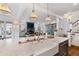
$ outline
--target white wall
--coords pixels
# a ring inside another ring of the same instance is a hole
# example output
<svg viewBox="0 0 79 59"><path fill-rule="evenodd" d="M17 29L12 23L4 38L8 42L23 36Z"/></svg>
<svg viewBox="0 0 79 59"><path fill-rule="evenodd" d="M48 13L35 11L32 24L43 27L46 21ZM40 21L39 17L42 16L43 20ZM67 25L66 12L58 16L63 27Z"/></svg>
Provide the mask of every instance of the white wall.
<svg viewBox="0 0 79 59"><path fill-rule="evenodd" d="M63 19L57 18L57 29L58 29L57 33L58 35L67 34L67 32L68 32L70 28L69 27L69 22L67 22L67 21ZM62 30L59 29L63 28L62 29Z"/></svg>

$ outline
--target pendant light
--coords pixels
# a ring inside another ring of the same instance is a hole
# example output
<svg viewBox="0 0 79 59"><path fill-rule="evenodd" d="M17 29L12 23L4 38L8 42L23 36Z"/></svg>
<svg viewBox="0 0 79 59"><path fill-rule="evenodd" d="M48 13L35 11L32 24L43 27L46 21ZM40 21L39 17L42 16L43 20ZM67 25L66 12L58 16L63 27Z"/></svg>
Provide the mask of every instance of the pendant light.
<svg viewBox="0 0 79 59"><path fill-rule="evenodd" d="M35 20L37 17L36 11L35 10L35 6L33 2L33 7L32 12L30 18L31 19Z"/></svg>
<svg viewBox="0 0 79 59"><path fill-rule="evenodd" d="M12 13L11 12L11 11L7 5L3 3L0 3L0 13L7 14L7 15Z"/></svg>
<svg viewBox="0 0 79 59"><path fill-rule="evenodd" d="M51 21L51 19L48 13L48 3L47 5L47 15L45 19L47 21Z"/></svg>

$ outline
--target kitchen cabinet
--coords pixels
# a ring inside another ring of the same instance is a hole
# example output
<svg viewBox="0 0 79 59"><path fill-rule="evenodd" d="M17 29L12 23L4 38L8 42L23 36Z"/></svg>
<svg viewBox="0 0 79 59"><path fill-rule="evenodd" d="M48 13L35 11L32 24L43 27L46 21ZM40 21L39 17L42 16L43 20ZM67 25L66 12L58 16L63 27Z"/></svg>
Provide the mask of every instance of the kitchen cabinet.
<svg viewBox="0 0 79 59"><path fill-rule="evenodd" d="M65 41L60 43L59 44L59 52L54 56L67 56L68 54L68 40Z"/></svg>
<svg viewBox="0 0 79 59"><path fill-rule="evenodd" d="M46 31L48 35L54 35L54 31L56 30L56 23L52 23L54 24L47 24L46 27Z"/></svg>

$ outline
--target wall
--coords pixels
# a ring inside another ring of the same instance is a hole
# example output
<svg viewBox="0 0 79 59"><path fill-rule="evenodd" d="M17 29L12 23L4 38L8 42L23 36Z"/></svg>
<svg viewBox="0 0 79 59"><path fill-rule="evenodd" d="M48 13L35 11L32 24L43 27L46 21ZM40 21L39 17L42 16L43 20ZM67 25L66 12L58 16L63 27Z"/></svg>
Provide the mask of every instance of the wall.
<svg viewBox="0 0 79 59"><path fill-rule="evenodd" d="M57 30L57 35L60 35L67 34L67 32L68 32L70 28L68 27L70 26L68 21L67 23L67 21L63 19L58 18L56 19L57 21L57 28L58 32ZM61 31L61 29L62 29L62 30Z"/></svg>

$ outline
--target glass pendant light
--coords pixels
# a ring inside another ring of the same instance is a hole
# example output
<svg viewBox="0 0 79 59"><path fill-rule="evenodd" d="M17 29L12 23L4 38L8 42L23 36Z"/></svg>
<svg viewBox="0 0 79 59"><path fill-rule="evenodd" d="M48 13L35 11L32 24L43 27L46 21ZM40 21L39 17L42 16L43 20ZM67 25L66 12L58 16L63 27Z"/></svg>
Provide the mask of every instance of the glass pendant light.
<svg viewBox="0 0 79 59"><path fill-rule="evenodd" d="M47 21L51 21L51 19L48 13L48 3L47 5L47 15L45 19Z"/></svg>
<svg viewBox="0 0 79 59"><path fill-rule="evenodd" d="M7 5L3 3L0 3L0 13L7 14L7 15L12 13L11 12L11 11Z"/></svg>
<svg viewBox="0 0 79 59"><path fill-rule="evenodd" d="M33 2L33 7L32 12L30 18L30 19L34 19L33 20L37 18L37 13L36 15L35 6Z"/></svg>

